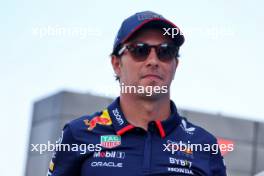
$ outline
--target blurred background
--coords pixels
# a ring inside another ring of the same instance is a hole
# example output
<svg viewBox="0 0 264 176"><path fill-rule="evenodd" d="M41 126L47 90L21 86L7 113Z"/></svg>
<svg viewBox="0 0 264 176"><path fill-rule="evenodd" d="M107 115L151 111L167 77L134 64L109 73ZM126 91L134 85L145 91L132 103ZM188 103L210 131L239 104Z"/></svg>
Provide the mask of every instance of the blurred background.
<svg viewBox="0 0 264 176"><path fill-rule="evenodd" d="M0 167L2 175L23 176L27 174L27 164L30 147L31 136L31 128L35 125L34 121L37 104L50 98L57 102L56 96L65 97L76 95L77 102L81 101L86 106L89 100L79 100L79 98L87 96L103 98L107 97L107 102L119 94L118 84L114 79L114 74L111 67L109 55L111 52L115 36L123 20L138 11L151 10L161 14L177 24L184 33L186 40L180 51L180 62L172 88L172 93L171 97L186 116L194 114L201 114L211 119L231 119L234 126L241 122L241 126L234 136L228 136L229 132L218 135L240 146L246 145L246 149L241 152L250 153L251 160L243 159L243 155L227 154L243 163L235 165L234 173L252 175L260 169L256 157L264 158L264 142L263 135L264 110L263 55L263 47L264 13L262 9L264 2L259 0L245 1L232 0L215 1L203 0L195 2L185 1L163 1L159 0L129 1L114 0L110 1L52 1L13 0L1 2L0 18L1 22L0 35L0 69L1 87L0 96L1 116L1 135L2 143L0 153L2 157ZM65 120L56 125L40 129L45 133L55 128L56 132L49 134L57 138L57 132ZM201 120L208 130L214 128ZM63 102L75 102L71 98ZM230 124L228 120L222 124ZM58 119L65 119L63 115ZM74 113L68 113L73 117ZM260 154L256 153L260 149Z"/></svg>

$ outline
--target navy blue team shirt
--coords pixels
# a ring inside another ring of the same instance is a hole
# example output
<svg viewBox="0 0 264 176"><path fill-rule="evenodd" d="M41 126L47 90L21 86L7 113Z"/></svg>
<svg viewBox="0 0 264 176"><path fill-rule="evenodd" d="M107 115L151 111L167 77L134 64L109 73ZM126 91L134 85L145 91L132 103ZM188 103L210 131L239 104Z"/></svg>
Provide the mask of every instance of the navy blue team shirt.
<svg viewBox="0 0 264 176"><path fill-rule="evenodd" d="M142 128L131 125L126 119L121 109L119 96L116 100L105 109L92 115L87 115L74 120L65 125L60 139L58 145L72 147L58 150L53 154L48 171L48 176L175 176L187 175L204 176L226 176L226 168L222 157L220 151L214 152L210 150L197 151L190 147L183 147L179 144L197 144L206 145L204 144L216 145L217 141L214 136L202 128L192 124L178 114L175 104L171 100L171 115L164 121L152 121L148 123L148 132Z"/></svg>

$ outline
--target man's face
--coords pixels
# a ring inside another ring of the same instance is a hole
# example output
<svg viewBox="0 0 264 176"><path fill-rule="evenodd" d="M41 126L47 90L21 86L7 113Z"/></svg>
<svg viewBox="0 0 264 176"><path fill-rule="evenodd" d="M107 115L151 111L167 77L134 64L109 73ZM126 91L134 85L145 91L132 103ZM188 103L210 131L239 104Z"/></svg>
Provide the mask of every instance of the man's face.
<svg viewBox="0 0 264 176"><path fill-rule="evenodd" d="M120 79L120 83L127 86L145 86L143 87L150 86L167 86L169 92L170 84L174 77L175 72L178 64L178 59L175 58L168 61L160 61L158 57L154 48L151 48L151 52L144 61L135 61L129 50L125 50L125 51L120 58L113 56L112 59L112 63L114 70L116 74ZM156 45L164 43L173 43L171 38L163 35L163 31L160 29L144 29L140 31L134 36L126 44L138 42L146 43L150 45Z"/></svg>

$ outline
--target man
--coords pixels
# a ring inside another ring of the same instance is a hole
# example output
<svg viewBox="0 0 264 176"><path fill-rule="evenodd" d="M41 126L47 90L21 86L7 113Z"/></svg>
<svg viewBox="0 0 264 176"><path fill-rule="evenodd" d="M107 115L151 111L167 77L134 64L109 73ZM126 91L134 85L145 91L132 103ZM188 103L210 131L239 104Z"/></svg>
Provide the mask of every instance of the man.
<svg viewBox="0 0 264 176"><path fill-rule="evenodd" d="M119 175L134 176L144 175L155 176L187 175L206 176L226 176L226 169L218 147L215 153L208 149L208 146L217 146L216 138L208 132L201 128L190 123L178 114L174 102L170 100L170 86L173 79L179 62L178 57L179 47L184 43L184 38L178 27L158 14L149 11L145 11L133 15L125 20L122 24L116 38L111 56L111 61L116 77L120 84L121 89L120 96L110 105L105 109L92 115L82 117L72 121L64 127L62 138L57 144L64 145L68 144L72 147L65 151L58 150L53 156L48 174L52 176L95 176L100 175L115 176ZM80 151L82 145L87 146L84 152ZM207 146L207 150L203 150L204 148L197 149L198 146ZM191 147L191 144L196 144L196 148ZM78 147L73 150L74 145Z"/></svg>

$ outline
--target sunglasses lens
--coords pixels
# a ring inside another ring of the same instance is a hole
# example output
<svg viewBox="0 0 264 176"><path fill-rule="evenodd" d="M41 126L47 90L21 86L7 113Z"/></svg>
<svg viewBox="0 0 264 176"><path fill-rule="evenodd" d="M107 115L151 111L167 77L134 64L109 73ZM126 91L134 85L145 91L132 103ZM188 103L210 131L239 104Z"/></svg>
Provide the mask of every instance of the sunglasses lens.
<svg viewBox="0 0 264 176"><path fill-rule="evenodd" d="M160 61L167 62L165 61L170 61L176 57L178 51L178 47L172 44L166 43L165 43L158 45L151 45L143 43L134 43L136 44L127 45L127 48L131 54L135 61L143 61L147 59L150 53L152 47L155 48L156 53Z"/></svg>
<svg viewBox="0 0 264 176"><path fill-rule="evenodd" d="M135 44L130 46L130 51L132 55L136 60L141 61L145 60L149 54L150 52L150 48L151 50L150 46L146 45L148 44L140 43Z"/></svg>
<svg viewBox="0 0 264 176"><path fill-rule="evenodd" d="M165 43L167 44L161 44L158 49L158 56L161 61L169 61L176 57L177 49L177 47L171 44L169 44Z"/></svg>

